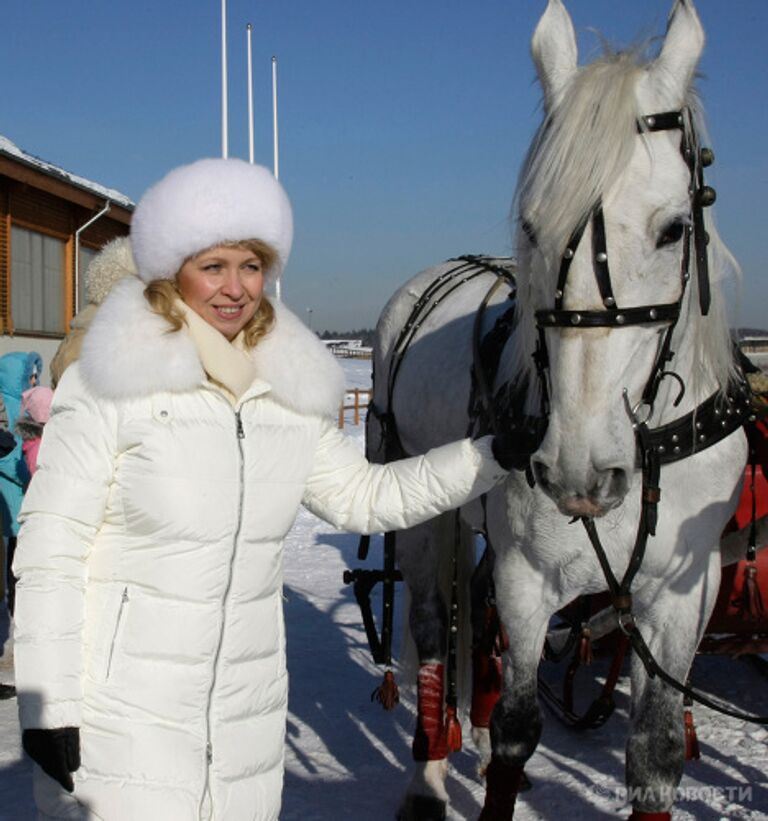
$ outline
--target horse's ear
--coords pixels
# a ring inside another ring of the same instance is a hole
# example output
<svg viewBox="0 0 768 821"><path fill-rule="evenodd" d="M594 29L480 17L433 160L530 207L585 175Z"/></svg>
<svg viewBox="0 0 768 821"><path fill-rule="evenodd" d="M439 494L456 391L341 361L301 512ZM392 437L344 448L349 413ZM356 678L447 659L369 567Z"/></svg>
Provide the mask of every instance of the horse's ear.
<svg viewBox="0 0 768 821"><path fill-rule="evenodd" d="M667 30L661 52L651 67L652 78L671 96L670 105L681 105L692 80L705 43L704 31L694 6L692 0L675 0L668 22Z"/></svg>
<svg viewBox="0 0 768 821"><path fill-rule="evenodd" d="M551 110L557 102L562 91L577 68L577 49L576 38L571 18L561 0L549 0L547 7L534 32L531 45L532 55L544 93L546 110Z"/></svg>

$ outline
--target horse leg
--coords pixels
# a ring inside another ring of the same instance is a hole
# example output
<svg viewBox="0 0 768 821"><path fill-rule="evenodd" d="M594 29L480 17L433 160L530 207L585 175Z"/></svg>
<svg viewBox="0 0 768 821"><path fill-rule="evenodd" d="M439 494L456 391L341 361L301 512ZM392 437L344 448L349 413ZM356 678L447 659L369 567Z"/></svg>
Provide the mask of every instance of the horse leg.
<svg viewBox="0 0 768 821"><path fill-rule="evenodd" d="M677 788L683 775L685 748L683 695L656 677L649 679L639 658L634 654L632 662L632 719L626 754L626 781L633 809L630 821L669 821ZM654 625L652 637L646 640L660 667L681 682L685 682L699 641L717 592L719 573L719 557L714 555L710 564L709 578L698 585L686 597L686 606L682 606L679 598L671 599L660 591L651 609L642 615L639 623Z"/></svg>
<svg viewBox="0 0 768 821"><path fill-rule="evenodd" d="M656 678L647 682L643 694L636 707L626 754L626 780L633 809L631 816L632 821L670 820L675 791L683 774L684 744L682 696Z"/></svg>
<svg viewBox="0 0 768 821"><path fill-rule="evenodd" d="M524 782L523 770L525 763L534 752L541 735L541 721L537 691L537 672L545 635L548 618L541 610L541 601L529 601L530 608L525 612L522 594L514 604L514 613L507 603L505 594L503 605L502 619L509 635L509 645L504 653L503 692L492 713L490 723L491 759L486 770L486 793L480 821L510 821L513 816L516 797Z"/></svg>
<svg viewBox="0 0 768 821"><path fill-rule="evenodd" d="M472 696L470 714L473 741L480 754L481 763L480 771L483 775L491 756L489 727L491 714L501 694L502 686L502 671L501 654L505 646L505 635L498 616L493 589L492 574L493 565L492 550L488 547L474 573L471 582L472 644Z"/></svg>
<svg viewBox="0 0 768 821"><path fill-rule="evenodd" d="M418 654L419 666L417 680L417 721L412 747L415 771L397 814L399 821L442 821L446 816L448 796L445 786L447 770L447 749L444 720L444 664L447 642L447 610L438 586L437 560L438 524L428 523L398 534L398 564L410 591L409 629Z"/></svg>

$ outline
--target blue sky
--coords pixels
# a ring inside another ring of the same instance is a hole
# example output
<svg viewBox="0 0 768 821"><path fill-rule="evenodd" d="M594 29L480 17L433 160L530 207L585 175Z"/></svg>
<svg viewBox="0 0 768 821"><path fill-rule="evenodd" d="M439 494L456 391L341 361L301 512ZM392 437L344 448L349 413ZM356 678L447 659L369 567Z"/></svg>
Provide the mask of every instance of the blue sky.
<svg viewBox="0 0 768 821"><path fill-rule="evenodd" d="M371 326L392 291L418 270L461 253L513 254L509 213L518 167L540 117L539 94L529 53L529 39L546 0L273 0L261 2L229 0L230 102L230 154L247 158L246 22L253 23L257 161L271 166L271 55L278 55L280 102L280 176L291 197L296 217L296 239L282 289L285 302L318 330ZM174 165L220 153L220 0L133 0L128 4L99 0L3 0L1 71L5 79L0 132L25 150L135 198ZM699 0L696 4L708 35L700 83L718 161L707 177L718 190L718 225L745 270L739 324L768 327L768 278L765 273L765 195L768 185L766 86L768 82L768 3L764 0ZM581 60L598 53L597 29L618 45L662 33L672 0L570 0L569 7L579 34Z"/></svg>

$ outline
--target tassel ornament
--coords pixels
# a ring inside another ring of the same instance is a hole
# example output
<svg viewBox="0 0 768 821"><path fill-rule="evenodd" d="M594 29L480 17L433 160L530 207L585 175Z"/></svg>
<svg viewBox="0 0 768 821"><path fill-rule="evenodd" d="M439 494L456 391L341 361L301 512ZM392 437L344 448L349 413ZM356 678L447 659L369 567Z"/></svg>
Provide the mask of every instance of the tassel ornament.
<svg viewBox="0 0 768 821"><path fill-rule="evenodd" d="M700 760L700 753L696 730L693 715L691 709L686 707L684 711L684 727L685 749L685 761Z"/></svg>
<svg viewBox="0 0 768 821"><path fill-rule="evenodd" d="M446 724L445 728L446 736L446 744L449 753L460 751L462 747L462 732L461 725L457 717L455 705L446 707Z"/></svg>
<svg viewBox="0 0 768 821"><path fill-rule="evenodd" d="M384 679L381 685L374 690L371 695L371 701L378 701L386 711L392 710L399 702L399 690L395 680L392 670L387 670L384 675Z"/></svg>
<svg viewBox="0 0 768 821"><path fill-rule="evenodd" d="M583 627L579 643L578 655L580 664L583 666L587 666L592 664L593 658L591 635L591 630L587 627Z"/></svg>
<svg viewBox="0 0 768 821"><path fill-rule="evenodd" d="M758 569L755 561L747 561L744 574L743 588L741 594L732 601L732 605L736 608L741 618L746 621L753 622L760 621L765 616L765 610L758 582Z"/></svg>

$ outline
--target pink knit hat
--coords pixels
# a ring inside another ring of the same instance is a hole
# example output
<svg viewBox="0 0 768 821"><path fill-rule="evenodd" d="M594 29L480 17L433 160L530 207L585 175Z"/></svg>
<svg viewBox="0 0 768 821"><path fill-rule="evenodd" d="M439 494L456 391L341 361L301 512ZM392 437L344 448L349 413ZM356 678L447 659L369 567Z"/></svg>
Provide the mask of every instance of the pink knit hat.
<svg viewBox="0 0 768 821"><path fill-rule="evenodd" d="M26 390L22 393L21 408L21 413L22 417L28 417L34 421L43 424L47 423L50 416L50 410L53 394L51 387L41 386L37 386Z"/></svg>

